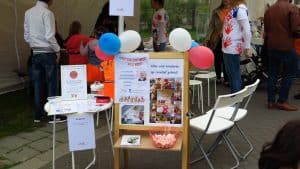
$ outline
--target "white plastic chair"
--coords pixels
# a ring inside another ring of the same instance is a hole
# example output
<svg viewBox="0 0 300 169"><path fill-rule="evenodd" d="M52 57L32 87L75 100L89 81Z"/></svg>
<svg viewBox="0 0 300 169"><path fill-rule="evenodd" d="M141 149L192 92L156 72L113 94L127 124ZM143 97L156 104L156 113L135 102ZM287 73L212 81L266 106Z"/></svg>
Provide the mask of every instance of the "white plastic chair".
<svg viewBox="0 0 300 169"><path fill-rule="evenodd" d="M245 159L246 159L253 150L253 146L252 144L242 129L239 127L238 122L242 119L247 115L247 108L250 101L254 93L255 92L260 81L258 78L254 83L245 87L247 91L245 94L245 96L247 99L246 103L244 104L243 108L239 108L237 112L237 117L241 117L239 118L229 119L232 120L234 123L234 125L239 133L249 146L249 150L245 153L242 155L235 147L233 143L229 140L233 147L238 157L244 160ZM217 116L221 117L226 118L228 119L228 115L226 115L223 113ZM244 115L245 113L246 115Z"/></svg>
<svg viewBox="0 0 300 169"><path fill-rule="evenodd" d="M218 134L219 132L219 136L216 141L218 143L223 140L226 144L230 151L236 162L235 166L231 168L237 168L239 165L239 160L234 151L234 150L229 141L226 134L226 131L231 129L234 125L234 122L227 119L221 117L215 116L215 112L219 109L228 107L233 106L235 107L235 112L237 111L241 102L243 101L246 90L247 89L244 89L240 91L232 94L218 96L218 97L212 110L212 113L199 116L190 120L190 127L195 131L191 130L191 132L193 137L195 141L197 146L203 154L203 158L198 159L191 162L191 164L195 163L201 159L205 158L208 163L210 168L215 169L214 168L211 162L208 157L210 154L210 152L205 152L202 146L202 142L205 136L209 134ZM195 130L203 133L201 134L196 134Z"/></svg>
<svg viewBox="0 0 300 169"><path fill-rule="evenodd" d="M201 103L201 112L203 115L203 90L202 81L196 80L189 80L189 86L192 87L192 104L194 104L195 92L195 87L197 87L197 94L198 107L200 110L200 101Z"/></svg>
<svg viewBox="0 0 300 169"><path fill-rule="evenodd" d="M244 97L247 98L245 103L243 107L238 109L235 115L234 114L234 107L227 107L219 109L215 112L215 116L227 119L233 121L235 126L239 133L249 146L249 150L247 152L242 155L241 154L235 147L230 140L229 140L238 157L242 159L246 159L253 150L253 146L252 144L243 131L238 125L238 122L246 116L248 111L247 110L248 105L254 93L255 92L260 81L260 79L257 79L253 84L245 86L246 92L244 93ZM212 112L212 110L211 110L206 113L211 114ZM228 131L227 136L229 132L230 131Z"/></svg>
<svg viewBox="0 0 300 169"><path fill-rule="evenodd" d="M208 88L207 93L208 101L207 103L209 107L210 105L210 81L213 80L214 82L214 98L215 100L217 95L216 88L216 73L214 72L203 72L205 73L196 74L194 77L195 81L197 79L206 79L207 81Z"/></svg>

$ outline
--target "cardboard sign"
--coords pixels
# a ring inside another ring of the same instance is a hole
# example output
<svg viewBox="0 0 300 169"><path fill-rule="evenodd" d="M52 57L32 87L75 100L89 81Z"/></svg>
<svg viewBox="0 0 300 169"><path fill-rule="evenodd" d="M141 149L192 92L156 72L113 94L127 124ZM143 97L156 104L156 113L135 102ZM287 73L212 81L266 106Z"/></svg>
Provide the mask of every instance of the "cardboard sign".
<svg viewBox="0 0 300 169"><path fill-rule="evenodd" d="M134 16L134 0L110 0L109 13L110 15L115 16Z"/></svg>

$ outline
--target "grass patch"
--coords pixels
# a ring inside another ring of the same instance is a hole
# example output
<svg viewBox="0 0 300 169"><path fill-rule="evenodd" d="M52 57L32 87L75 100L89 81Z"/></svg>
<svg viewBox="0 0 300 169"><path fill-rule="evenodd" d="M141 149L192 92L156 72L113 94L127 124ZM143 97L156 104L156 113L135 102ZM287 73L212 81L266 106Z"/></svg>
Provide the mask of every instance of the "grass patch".
<svg viewBox="0 0 300 169"><path fill-rule="evenodd" d="M33 123L33 114L34 116L33 109L33 96L29 94L28 89L24 89L24 90L17 91L1 95L0 96L0 111L1 109L0 116L0 138L11 135L14 135L20 132L27 131L33 131L34 127L35 127Z"/></svg>

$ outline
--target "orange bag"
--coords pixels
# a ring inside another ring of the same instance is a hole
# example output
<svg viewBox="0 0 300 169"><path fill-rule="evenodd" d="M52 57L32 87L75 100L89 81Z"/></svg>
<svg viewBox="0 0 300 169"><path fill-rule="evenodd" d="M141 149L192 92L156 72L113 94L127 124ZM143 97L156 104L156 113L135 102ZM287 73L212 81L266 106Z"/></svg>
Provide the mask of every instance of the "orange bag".
<svg viewBox="0 0 300 169"><path fill-rule="evenodd" d="M114 60L107 60L102 62L100 63L102 64L100 64L103 70L104 74L104 80L107 81L113 82L114 80L114 73L115 75L114 68L115 64Z"/></svg>
<svg viewBox="0 0 300 169"><path fill-rule="evenodd" d="M101 63L101 66L103 70L104 76L104 80L105 80L103 84L104 84L104 95L109 97L114 98L114 76L115 72L114 68L115 64L114 60L106 60Z"/></svg>

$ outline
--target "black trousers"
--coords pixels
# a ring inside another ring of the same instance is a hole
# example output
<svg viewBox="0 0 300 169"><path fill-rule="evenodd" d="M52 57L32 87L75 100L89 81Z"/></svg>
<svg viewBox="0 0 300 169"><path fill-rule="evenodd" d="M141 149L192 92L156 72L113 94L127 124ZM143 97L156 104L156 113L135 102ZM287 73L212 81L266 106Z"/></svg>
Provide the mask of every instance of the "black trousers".
<svg viewBox="0 0 300 169"><path fill-rule="evenodd" d="M216 72L217 79L221 79L221 73L223 72L224 77L224 81L228 81L228 76L227 76L224 64L222 48L222 40L220 39L214 51L213 50L215 57L214 64L215 68L215 72Z"/></svg>

